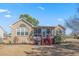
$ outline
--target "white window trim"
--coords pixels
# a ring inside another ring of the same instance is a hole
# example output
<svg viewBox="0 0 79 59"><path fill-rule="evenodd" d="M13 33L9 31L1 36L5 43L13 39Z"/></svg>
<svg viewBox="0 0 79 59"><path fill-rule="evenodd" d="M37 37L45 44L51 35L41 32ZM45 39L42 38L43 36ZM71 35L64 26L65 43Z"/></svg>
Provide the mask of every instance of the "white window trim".
<svg viewBox="0 0 79 59"><path fill-rule="evenodd" d="M21 28L17 28L16 31L16 36L26 36L25 33L25 32L29 32L27 31L26 31L25 27L19 27ZM23 33L24 31L24 35L21 35L22 29L24 30ZM18 30L20 30L20 35L17 35Z"/></svg>
<svg viewBox="0 0 79 59"><path fill-rule="evenodd" d="M23 27L24 33L23 37L24 36L26 36L25 33L26 32L25 27Z"/></svg>

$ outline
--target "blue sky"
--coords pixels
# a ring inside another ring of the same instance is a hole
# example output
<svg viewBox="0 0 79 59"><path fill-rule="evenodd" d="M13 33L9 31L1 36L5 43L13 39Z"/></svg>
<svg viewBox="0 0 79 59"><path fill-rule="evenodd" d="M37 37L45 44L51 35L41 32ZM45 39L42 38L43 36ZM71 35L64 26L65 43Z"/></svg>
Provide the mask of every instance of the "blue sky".
<svg viewBox="0 0 79 59"><path fill-rule="evenodd" d="M79 4L69 3L71 4L65 3L51 3L47 4L49 3L43 3L45 4L39 3L40 4L36 3L38 4L32 3L26 3L24 4L20 3L16 3L12 4L14 3L10 4L9 3L7 4L8 3L2 4L4 3L0 4L0 24L4 29L5 31L10 32L11 30L9 26L17 21L20 15L21 14L25 13L30 15L39 20L40 24L38 25L47 25L45 26L49 25L48 26L50 25L55 26L59 24L63 25L64 27L64 19L66 19L70 16L74 16L72 15L76 14L77 10L76 12L76 9L78 5ZM66 31L67 34L71 32L68 28Z"/></svg>

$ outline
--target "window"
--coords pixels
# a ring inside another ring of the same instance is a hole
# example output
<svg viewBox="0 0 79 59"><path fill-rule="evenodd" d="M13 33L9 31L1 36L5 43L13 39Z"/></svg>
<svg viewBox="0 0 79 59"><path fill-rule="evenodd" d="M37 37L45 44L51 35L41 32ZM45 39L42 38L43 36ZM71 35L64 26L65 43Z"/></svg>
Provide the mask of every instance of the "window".
<svg viewBox="0 0 79 59"><path fill-rule="evenodd" d="M34 29L34 36L37 36L37 29Z"/></svg>
<svg viewBox="0 0 79 59"><path fill-rule="evenodd" d="M20 29L17 29L17 35L20 35Z"/></svg>
<svg viewBox="0 0 79 59"><path fill-rule="evenodd" d="M26 25L25 24L21 24L20 27L26 27Z"/></svg>
<svg viewBox="0 0 79 59"><path fill-rule="evenodd" d="M55 30L52 30L52 34L54 37L55 33Z"/></svg>
<svg viewBox="0 0 79 59"><path fill-rule="evenodd" d="M62 33L62 30L59 30L59 33Z"/></svg>
<svg viewBox="0 0 79 59"><path fill-rule="evenodd" d="M42 35L41 34L41 29L37 29L38 36Z"/></svg>
<svg viewBox="0 0 79 59"><path fill-rule="evenodd" d="M22 27L20 28L21 34L22 35L24 35L25 29L26 28Z"/></svg>
<svg viewBox="0 0 79 59"><path fill-rule="evenodd" d="M60 30L56 30L56 35L61 35L62 33L63 32L59 29Z"/></svg>
<svg viewBox="0 0 79 59"><path fill-rule="evenodd" d="M16 30L17 34L18 35L23 36L28 35L28 33L25 29L25 27L21 27Z"/></svg>
<svg viewBox="0 0 79 59"><path fill-rule="evenodd" d="M40 36L41 34L41 29L34 29L34 36Z"/></svg>
<svg viewBox="0 0 79 59"><path fill-rule="evenodd" d="M43 37L46 37L47 35L47 29L42 29L42 33Z"/></svg>
<svg viewBox="0 0 79 59"><path fill-rule="evenodd" d="M47 29L47 34L51 33L50 29Z"/></svg>
<svg viewBox="0 0 79 59"><path fill-rule="evenodd" d="M28 32L25 32L25 35L28 35Z"/></svg>
<svg viewBox="0 0 79 59"><path fill-rule="evenodd" d="M46 32L43 32L43 37L46 37Z"/></svg>

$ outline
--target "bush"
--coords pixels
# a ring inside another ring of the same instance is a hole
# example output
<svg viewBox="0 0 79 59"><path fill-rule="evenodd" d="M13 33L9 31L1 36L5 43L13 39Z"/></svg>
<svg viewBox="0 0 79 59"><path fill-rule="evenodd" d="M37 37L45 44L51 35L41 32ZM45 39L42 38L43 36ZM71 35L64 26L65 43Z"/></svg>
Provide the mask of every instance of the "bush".
<svg viewBox="0 0 79 59"><path fill-rule="evenodd" d="M11 44L11 41L9 41L9 44Z"/></svg>
<svg viewBox="0 0 79 59"><path fill-rule="evenodd" d="M56 36L55 37L55 43L58 44L61 42L61 37L62 36L58 35Z"/></svg>

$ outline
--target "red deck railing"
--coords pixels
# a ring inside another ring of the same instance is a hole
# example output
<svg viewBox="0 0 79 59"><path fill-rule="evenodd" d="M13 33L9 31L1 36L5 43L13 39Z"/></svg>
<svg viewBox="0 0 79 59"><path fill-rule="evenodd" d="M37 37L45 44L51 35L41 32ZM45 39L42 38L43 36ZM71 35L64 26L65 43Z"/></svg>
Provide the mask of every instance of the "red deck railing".
<svg viewBox="0 0 79 59"><path fill-rule="evenodd" d="M47 38L43 38L42 36L41 41L41 45L50 45L54 44L54 38L52 38L48 36Z"/></svg>

